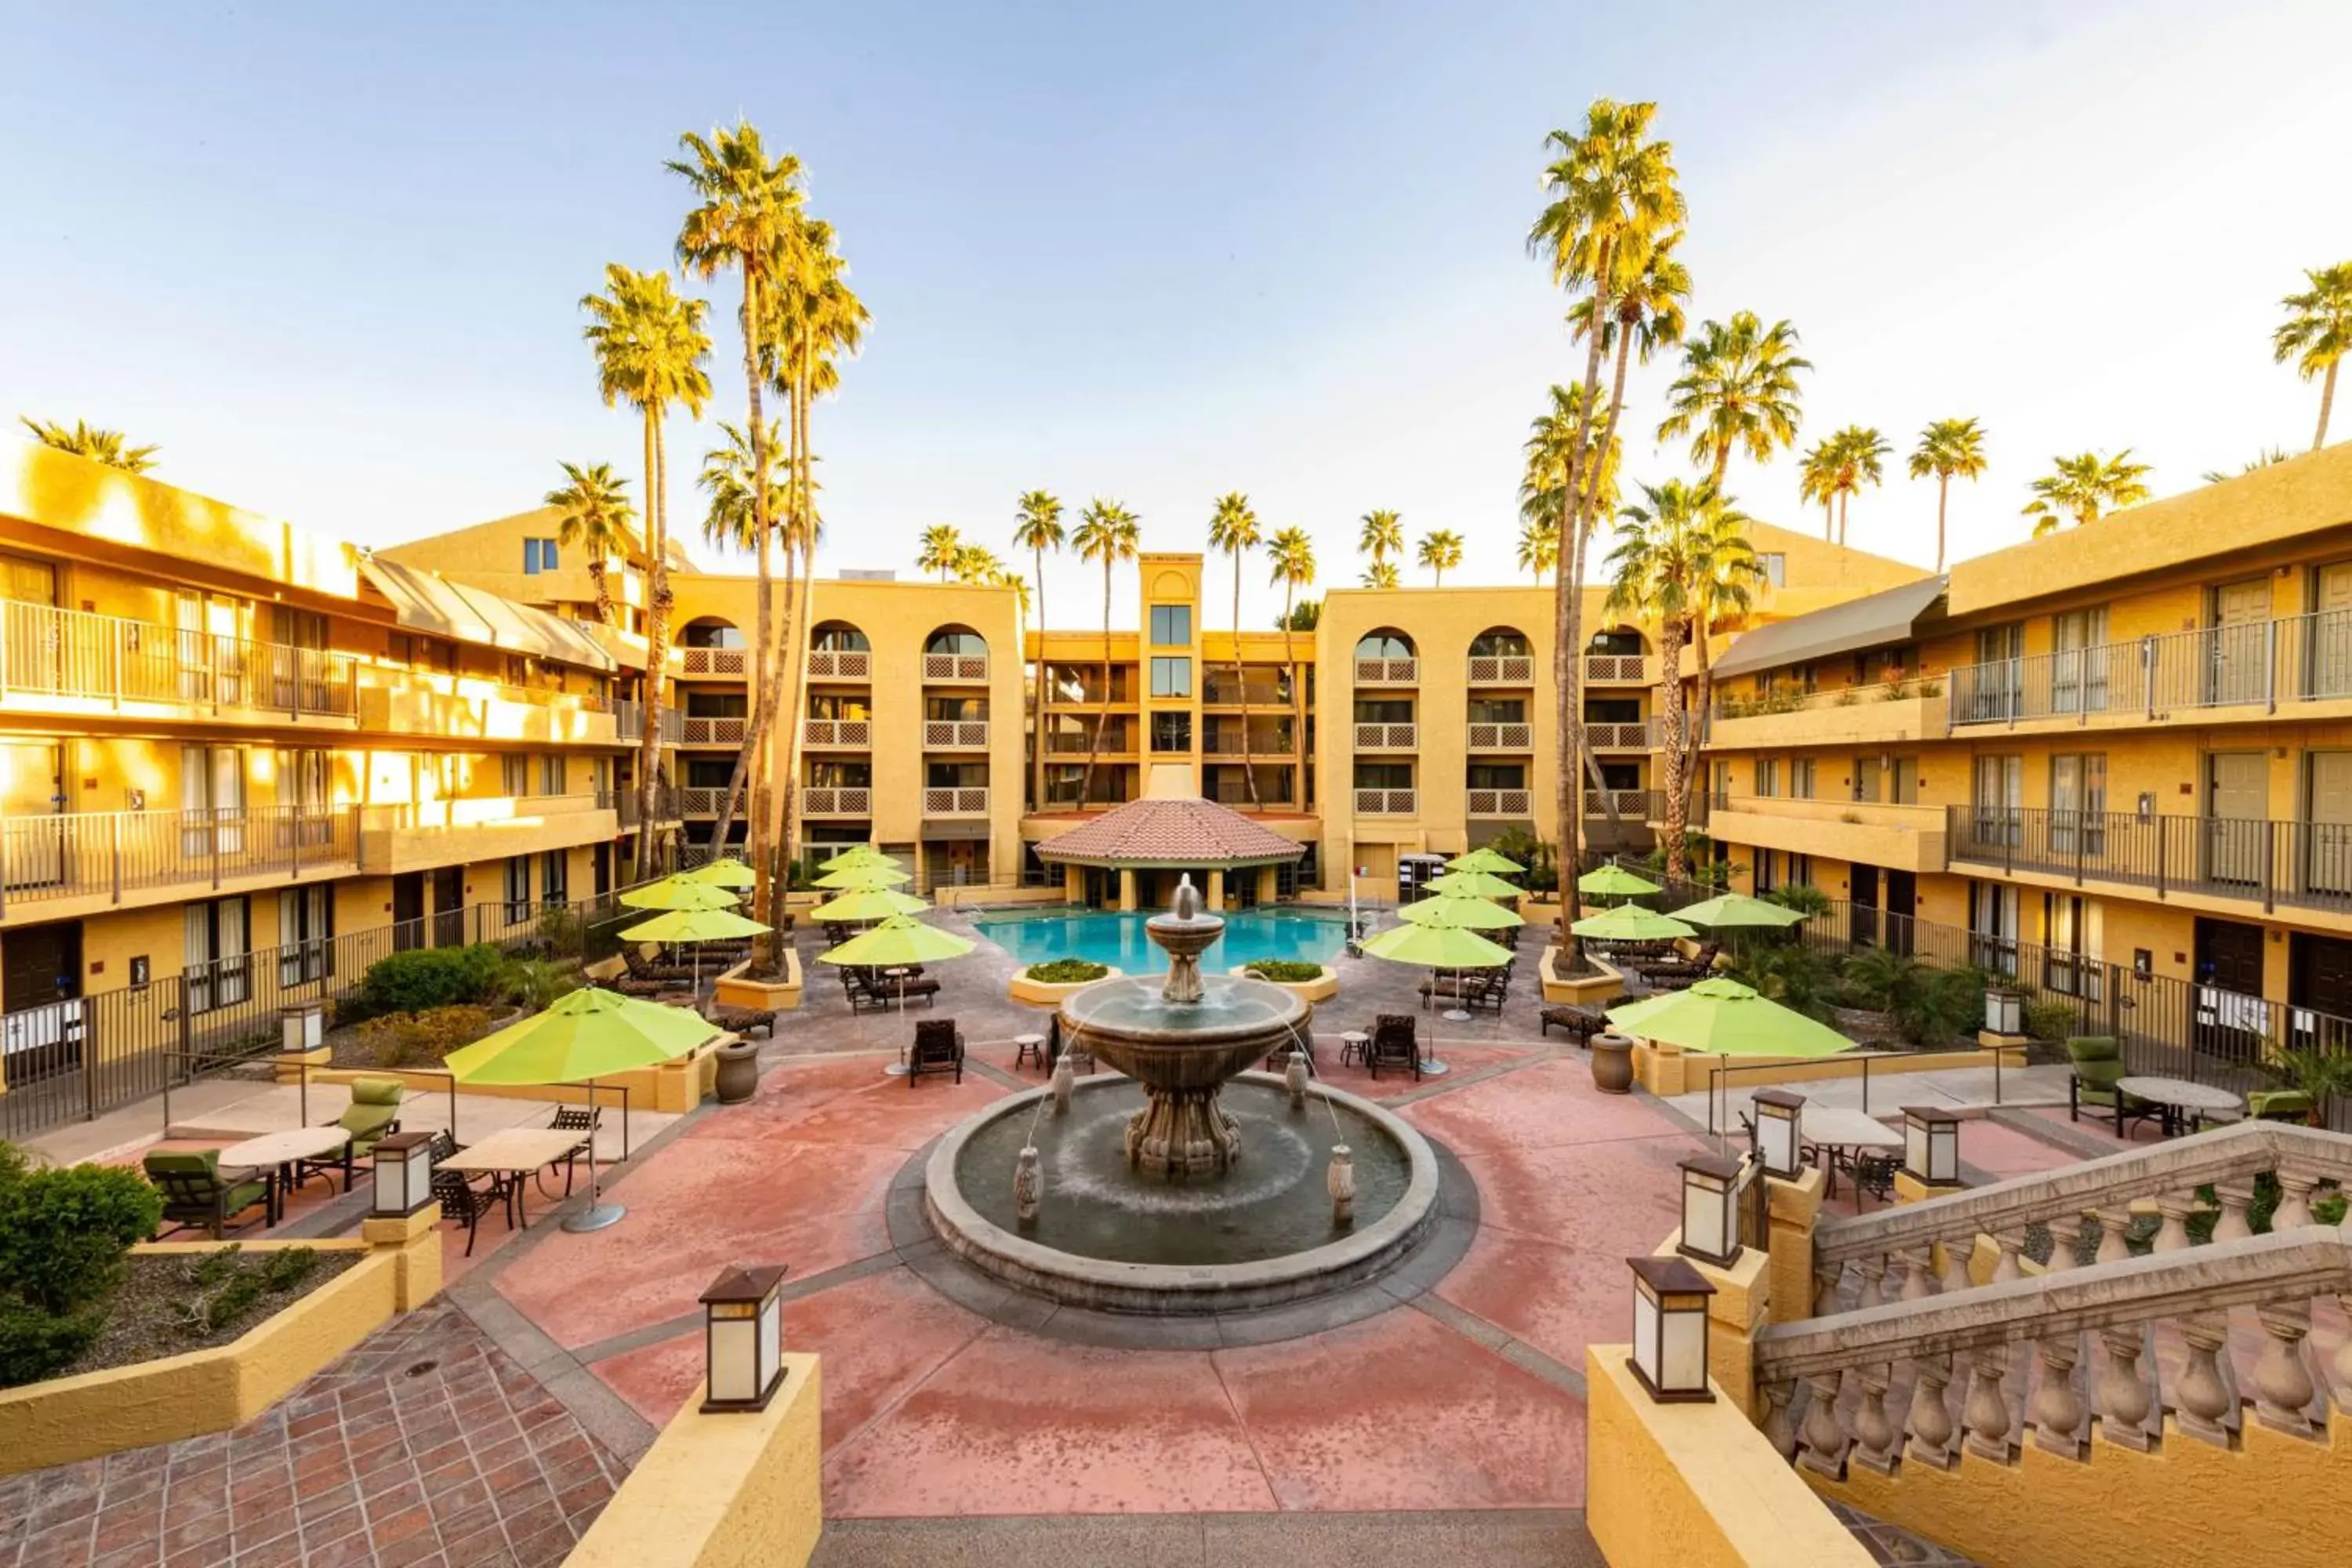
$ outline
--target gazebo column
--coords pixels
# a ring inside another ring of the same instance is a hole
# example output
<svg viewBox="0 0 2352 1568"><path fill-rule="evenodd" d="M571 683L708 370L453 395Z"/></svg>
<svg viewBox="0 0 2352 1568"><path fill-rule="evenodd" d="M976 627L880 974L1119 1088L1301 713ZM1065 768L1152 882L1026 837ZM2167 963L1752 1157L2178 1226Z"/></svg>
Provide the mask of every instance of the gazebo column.
<svg viewBox="0 0 2352 1568"><path fill-rule="evenodd" d="M1208 887L1205 899L1205 910L1213 913L1222 913L1224 908L1225 873L1223 868L1211 868L1208 873Z"/></svg>
<svg viewBox="0 0 2352 1568"><path fill-rule="evenodd" d="M1076 864L1065 865L1064 873L1064 889L1066 901L1073 905L1083 904L1086 900L1086 876L1084 868Z"/></svg>
<svg viewBox="0 0 2352 1568"><path fill-rule="evenodd" d="M1131 868L1122 868L1118 873L1118 910L1123 912L1134 912L1139 907L1136 872Z"/></svg>
<svg viewBox="0 0 2352 1568"><path fill-rule="evenodd" d="M1272 864L1256 868L1258 903L1263 907L1272 906L1278 898L1278 879L1277 868Z"/></svg>

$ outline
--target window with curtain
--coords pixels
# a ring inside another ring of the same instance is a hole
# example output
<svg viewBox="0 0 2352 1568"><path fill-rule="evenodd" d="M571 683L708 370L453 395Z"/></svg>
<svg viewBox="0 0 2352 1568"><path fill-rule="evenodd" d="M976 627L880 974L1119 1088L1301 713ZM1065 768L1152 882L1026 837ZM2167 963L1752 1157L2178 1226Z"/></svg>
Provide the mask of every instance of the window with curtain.
<svg viewBox="0 0 2352 1568"><path fill-rule="evenodd" d="M1814 758L1795 758L1790 762L1790 796L1793 799L1811 799L1815 797L1816 771Z"/></svg>
<svg viewBox="0 0 2352 1568"><path fill-rule="evenodd" d="M504 919L509 922L527 921L531 914L530 864L528 856L509 857L504 863Z"/></svg>
<svg viewBox="0 0 2352 1568"><path fill-rule="evenodd" d="M568 903L568 851L551 850L542 853L541 859L541 900L543 907L560 907Z"/></svg>
<svg viewBox="0 0 2352 1568"><path fill-rule="evenodd" d="M540 760L540 794L546 795L560 795L566 793L564 759L561 754L544 754Z"/></svg>
<svg viewBox="0 0 2352 1568"><path fill-rule="evenodd" d="M249 904L244 897L190 902L184 910L185 1003L192 1015L204 1013L245 1002L250 994Z"/></svg>
<svg viewBox="0 0 2352 1568"><path fill-rule="evenodd" d="M2106 760L2104 753L2059 753L2051 758L2051 841L2053 851L2063 855L2103 856L2105 847Z"/></svg>
<svg viewBox="0 0 2352 1568"><path fill-rule="evenodd" d="M1776 798L1779 793L1778 759L1759 757L1754 760L1753 766L1752 794L1759 798Z"/></svg>
<svg viewBox="0 0 2352 1568"><path fill-rule="evenodd" d="M329 884L281 890L278 900L279 985L288 988L325 978L333 973L333 893Z"/></svg>
<svg viewBox="0 0 2352 1568"><path fill-rule="evenodd" d="M502 754L500 758L501 780L501 795L512 797L520 797L530 795L530 759L527 755L514 754Z"/></svg>

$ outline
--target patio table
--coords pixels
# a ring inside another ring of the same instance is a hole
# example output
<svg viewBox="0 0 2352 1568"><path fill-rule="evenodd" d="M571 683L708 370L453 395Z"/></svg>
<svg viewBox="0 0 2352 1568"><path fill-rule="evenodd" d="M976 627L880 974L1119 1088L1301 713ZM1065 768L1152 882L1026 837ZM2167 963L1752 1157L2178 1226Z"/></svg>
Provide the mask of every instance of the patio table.
<svg viewBox="0 0 2352 1568"><path fill-rule="evenodd" d="M270 1173L266 1207L268 1226L275 1226L283 1215L284 1205L299 1161L321 1159L338 1149L343 1150L346 1190L352 1181L349 1151L351 1134L342 1126L330 1125L285 1130L252 1137L219 1150L217 1163L226 1167L251 1167Z"/></svg>
<svg viewBox="0 0 2352 1568"><path fill-rule="evenodd" d="M2128 1076L2117 1080L2116 1089L2124 1094L2158 1106L2163 1134L2177 1136L2186 1123L2192 1129L2200 1128L2208 1112L2243 1112L2244 1103L2241 1096L2229 1090L2180 1079L2157 1076Z"/></svg>
<svg viewBox="0 0 2352 1568"><path fill-rule="evenodd" d="M518 1228L528 1228L523 1176L564 1159L591 1134L578 1129L510 1128L498 1131L437 1163L437 1168L469 1174L488 1174L516 1178L509 1183Z"/></svg>
<svg viewBox="0 0 2352 1568"><path fill-rule="evenodd" d="M1903 1148L1904 1135L1861 1110L1846 1108L1807 1105L1801 1114L1801 1141L1830 1151L1824 1196L1832 1196L1841 1150L1853 1152L1845 1156L1848 1169L1864 1150Z"/></svg>

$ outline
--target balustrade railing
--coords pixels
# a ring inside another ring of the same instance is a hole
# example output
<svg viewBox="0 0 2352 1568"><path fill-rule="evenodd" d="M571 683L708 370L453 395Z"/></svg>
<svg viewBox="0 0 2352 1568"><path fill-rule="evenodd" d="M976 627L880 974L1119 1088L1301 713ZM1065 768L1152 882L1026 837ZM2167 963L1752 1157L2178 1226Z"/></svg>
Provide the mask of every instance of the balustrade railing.
<svg viewBox="0 0 2352 1568"><path fill-rule="evenodd" d="M745 738L750 720L740 716L721 716L710 717L688 715L683 718L680 742L689 745L724 745L740 746Z"/></svg>
<svg viewBox="0 0 2352 1568"><path fill-rule="evenodd" d="M303 715L351 717L355 711L355 673L361 662L349 654L226 636L12 600L0 602L0 691L12 695L95 700L118 708L124 702L174 704Z"/></svg>
<svg viewBox="0 0 2352 1568"><path fill-rule="evenodd" d="M1287 710L1292 703L1287 685L1272 679L1250 679L1238 685L1228 671L1221 673L1213 668L1206 675L1203 690L1203 701L1206 706L1241 706L1245 699L1248 706L1276 710Z"/></svg>
<svg viewBox="0 0 2352 1568"><path fill-rule="evenodd" d="M1652 678L1652 661L1648 656L1637 654L1587 654L1584 662L1584 679L1590 683L1611 684L1648 684Z"/></svg>
<svg viewBox="0 0 2352 1568"><path fill-rule="evenodd" d="M826 749L868 749L871 745L871 721L867 720L828 720L808 719L803 721L803 742L804 746Z"/></svg>
<svg viewBox="0 0 2352 1568"><path fill-rule="evenodd" d="M983 787L926 788L923 796L923 812L929 817L961 816L985 816L989 809L989 788Z"/></svg>
<svg viewBox="0 0 2352 1568"><path fill-rule="evenodd" d="M1354 790L1354 809L1358 816L1413 816L1416 808L1416 792L1412 789L1359 789Z"/></svg>
<svg viewBox="0 0 2352 1568"><path fill-rule="evenodd" d="M622 742L637 742L643 739L644 703L635 700L617 700L610 704L615 718L616 735ZM666 704L660 710L660 740L670 744L683 743L687 731L687 722L681 710Z"/></svg>
<svg viewBox="0 0 2352 1568"><path fill-rule="evenodd" d="M1418 683L1418 659L1413 658L1359 658L1354 661L1354 679L1357 686L1411 686Z"/></svg>
<svg viewBox="0 0 2352 1568"><path fill-rule="evenodd" d="M870 679L872 654L867 649L811 649L807 655L806 674L809 679L861 681Z"/></svg>
<svg viewBox="0 0 2352 1568"><path fill-rule="evenodd" d="M1467 725L1467 746L1474 751L1506 751L1523 752L1531 750L1533 743L1533 726L1526 722L1473 722Z"/></svg>
<svg viewBox="0 0 2352 1568"><path fill-rule="evenodd" d="M2073 811L2026 807L1954 805L1947 808L1947 843L1949 860L2058 874L2080 881L2097 880L2147 887L2162 893L2181 889L2256 903L2265 910L2283 906L2333 910L2352 910L2352 824Z"/></svg>
<svg viewBox="0 0 2352 1568"><path fill-rule="evenodd" d="M1417 726L1412 723L1359 723L1354 726L1355 749L1359 751L1408 751L1415 749L1417 742Z"/></svg>
<svg viewBox="0 0 2352 1568"><path fill-rule="evenodd" d="M985 655L925 654L922 658L922 678L924 681L982 682L987 680L989 661Z"/></svg>
<svg viewBox="0 0 2352 1568"><path fill-rule="evenodd" d="M1129 753L1135 750L1134 731L1120 724L1104 729L1098 749L1087 735L1055 732L1048 736L1048 754L1082 757L1097 749L1104 756Z"/></svg>
<svg viewBox="0 0 2352 1568"><path fill-rule="evenodd" d="M355 807L270 806L188 810L62 814L0 818L0 912L13 912L26 904L99 896L119 904L126 892L171 886L218 886L236 879L279 872L294 878L314 868L349 868L356 864Z"/></svg>
<svg viewBox="0 0 2352 1568"><path fill-rule="evenodd" d="M2352 698L2352 610L2333 610L2303 616L2240 623L1958 668L1951 672L1950 722L1954 727L2106 715L2156 719L2179 710L2257 705L2272 710L2298 704Z"/></svg>
<svg viewBox="0 0 2352 1568"><path fill-rule="evenodd" d="M1650 809L1654 792L1640 789L1597 790L1587 788L1583 793L1583 811L1589 816L1603 816L1611 815L1640 821L1650 820Z"/></svg>
<svg viewBox="0 0 2352 1568"><path fill-rule="evenodd" d="M740 677L746 673L750 655L748 648L695 647L679 648L684 674L690 676Z"/></svg>
<svg viewBox="0 0 2352 1568"><path fill-rule="evenodd" d="M1466 793L1466 812L1472 817L1527 818L1531 815L1532 793L1525 789L1487 789L1471 788Z"/></svg>
<svg viewBox="0 0 2352 1568"><path fill-rule="evenodd" d="M1652 727L1643 721L1617 722L1588 721L1584 727L1588 746L1596 751L1646 750L1654 743Z"/></svg>
<svg viewBox="0 0 2352 1568"><path fill-rule="evenodd" d="M1207 754L1237 757L1247 753L1253 760L1262 758L1276 760L1290 758L1296 754L1290 736L1272 734L1252 734L1245 746L1244 738L1237 731L1216 731L1205 736L1202 750Z"/></svg>
<svg viewBox="0 0 2352 1568"><path fill-rule="evenodd" d="M985 749L989 743L989 723L985 721L925 721L922 744L929 749Z"/></svg>
<svg viewBox="0 0 2352 1568"><path fill-rule="evenodd" d="M866 816L872 813L872 793L870 787L859 786L844 787L809 786L803 789L803 814L806 816Z"/></svg>
<svg viewBox="0 0 2352 1568"><path fill-rule="evenodd" d="M1501 685L1522 686L1533 684L1535 661L1531 655L1473 656L1467 659L1467 679L1470 685Z"/></svg>

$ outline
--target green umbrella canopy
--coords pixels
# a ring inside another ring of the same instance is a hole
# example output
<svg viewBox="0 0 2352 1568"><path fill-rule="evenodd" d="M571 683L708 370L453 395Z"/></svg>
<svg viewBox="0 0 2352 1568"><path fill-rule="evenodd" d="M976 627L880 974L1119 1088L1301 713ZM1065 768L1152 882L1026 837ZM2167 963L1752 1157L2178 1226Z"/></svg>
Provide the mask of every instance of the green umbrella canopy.
<svg viewBox="0 0 2352 1568"><path fill-rule="evenodd" d="M1633 897L1661 891L1659 886L1613 863L1601 866L1579 877L1577 886L1580 891L1599 896Z"/></svg>
<svg viewBox="0 0 2352 1568"><path fill-rule="evenodd" d="M749 889L757 884L757 872L739 859L730 857L711 861L691 870L680 874L684 879L734 889Z"/></svg>
<svg viewBox="0 0 2352 1568"><path fill-rule="evenodd" d="M1491 873L1471 870L1450 872L1429 880L1423 886L1441 894L1491 899L1518 899L1526 896L1525 890Z"/></svg>
<svg viewBox="0 0 2352 1568"><path fill-rule="evenodd" d="M825 870L836 870L851 866L875 864L888 866L893 864L890 858L868 842L850 847L820 862L820 868Z"/></svg>
<svg viewBox="0 0 2352 1568"><path fill-rule="evenodd" d="M677 910L665 911L618 933L632 942L697 942L758 935L772 928L728 910Z"/></svg>
<svg viewBox="0 0 2352 1568"><path fill-rule="evenodd" d="M1519 926L1526 923L1522 916L1480 896L1446 895L1405 905L1398 910L1400 920L1417 926L1472 930L1495 930Z"/></svg>
<svg viewBox="0 0 2352 1568"><path fill-rule="evenodd" d="M1607 941L1632 942L1654 942L1695 935L1694 929L1676 919L1656 913L1636 905L1625 904L1574 922L1570 929L1576 935Z"/></svg>
<svg viewBox="0 0 2352 1568"><path fill-rule="evenodd" d="M827 872L814 880L814 887L832 890L866 890L899 886L912 879L909 874L887 865L877 863L863 863Z"/></svg>
<svg viewBox="0 0 2352 1568"><path fill-rule="evenodd" d="M1763 996L1747 985L1723 978L1710 978L1682 990L1620 1005L1608 1011L1609 1023L1624 1033L1696 1051L1748 1056L1824 1057L1853 1049L1855 1044L1824 1025Z"/></svg>
<svg viewBox="0 0 2352 1568"><path fill-rule="evenodd" d="M1717 929L1743 928L1783 929L1800 923L1808 917L1802 912L1780 904L1735 893L1727 893L1673 911L1674 918L1693 924Z"/></svg>
<svg viewBox="0 0 2352 1568"><path fill-rule="evenodd" d="M922 900L885 889L844 892L811 910L812 917L822 921L866 921L882 920L892 916L910 914L929 907Z"/></svg>
<svg viewBox="0 0 2352 1568"><path fill-rule="evenodd" d="M1451 926L1412 923L1400 925L1364 941L1362 951L1370 956L1435 968L1468 969L1497 967L1510 960L1510 951L1467 930Z"/></svg>
<svg viewBox="0 0 2352 1568"><path fill-rule="evenodd" d="M923 924L909 915L896 915L817 957L820 962L847 966L887 967L941 961L968 954L975 945L971 941Z"/></svg>
<svg viewBox="0 0 2352 1568"><path fill-rule="evenodd" d="M669 1060L714 1037L718 1028L693 1013L588 987L567 994L541 1012L449 1055L444 1065L457 1081L482 1084L541 1085L583 1081Z"/></svg>
<svg viewBox="0 0 2352 1568"><path fill-rule="evenodd" d="M627 907L656 910L726 910L737 907L740 899L721 886L692 880L682 873L645 887L622 892L619 901Z"/></svg>
<svg viewBox="0 0 2352 1568"><path fill-rule="evenodd" d="M1523 872L1525 868L1489 847L1481 847L1446 862L1449 870L1457 871L1482 872L1500 876L1517 875Z"/></svg>

